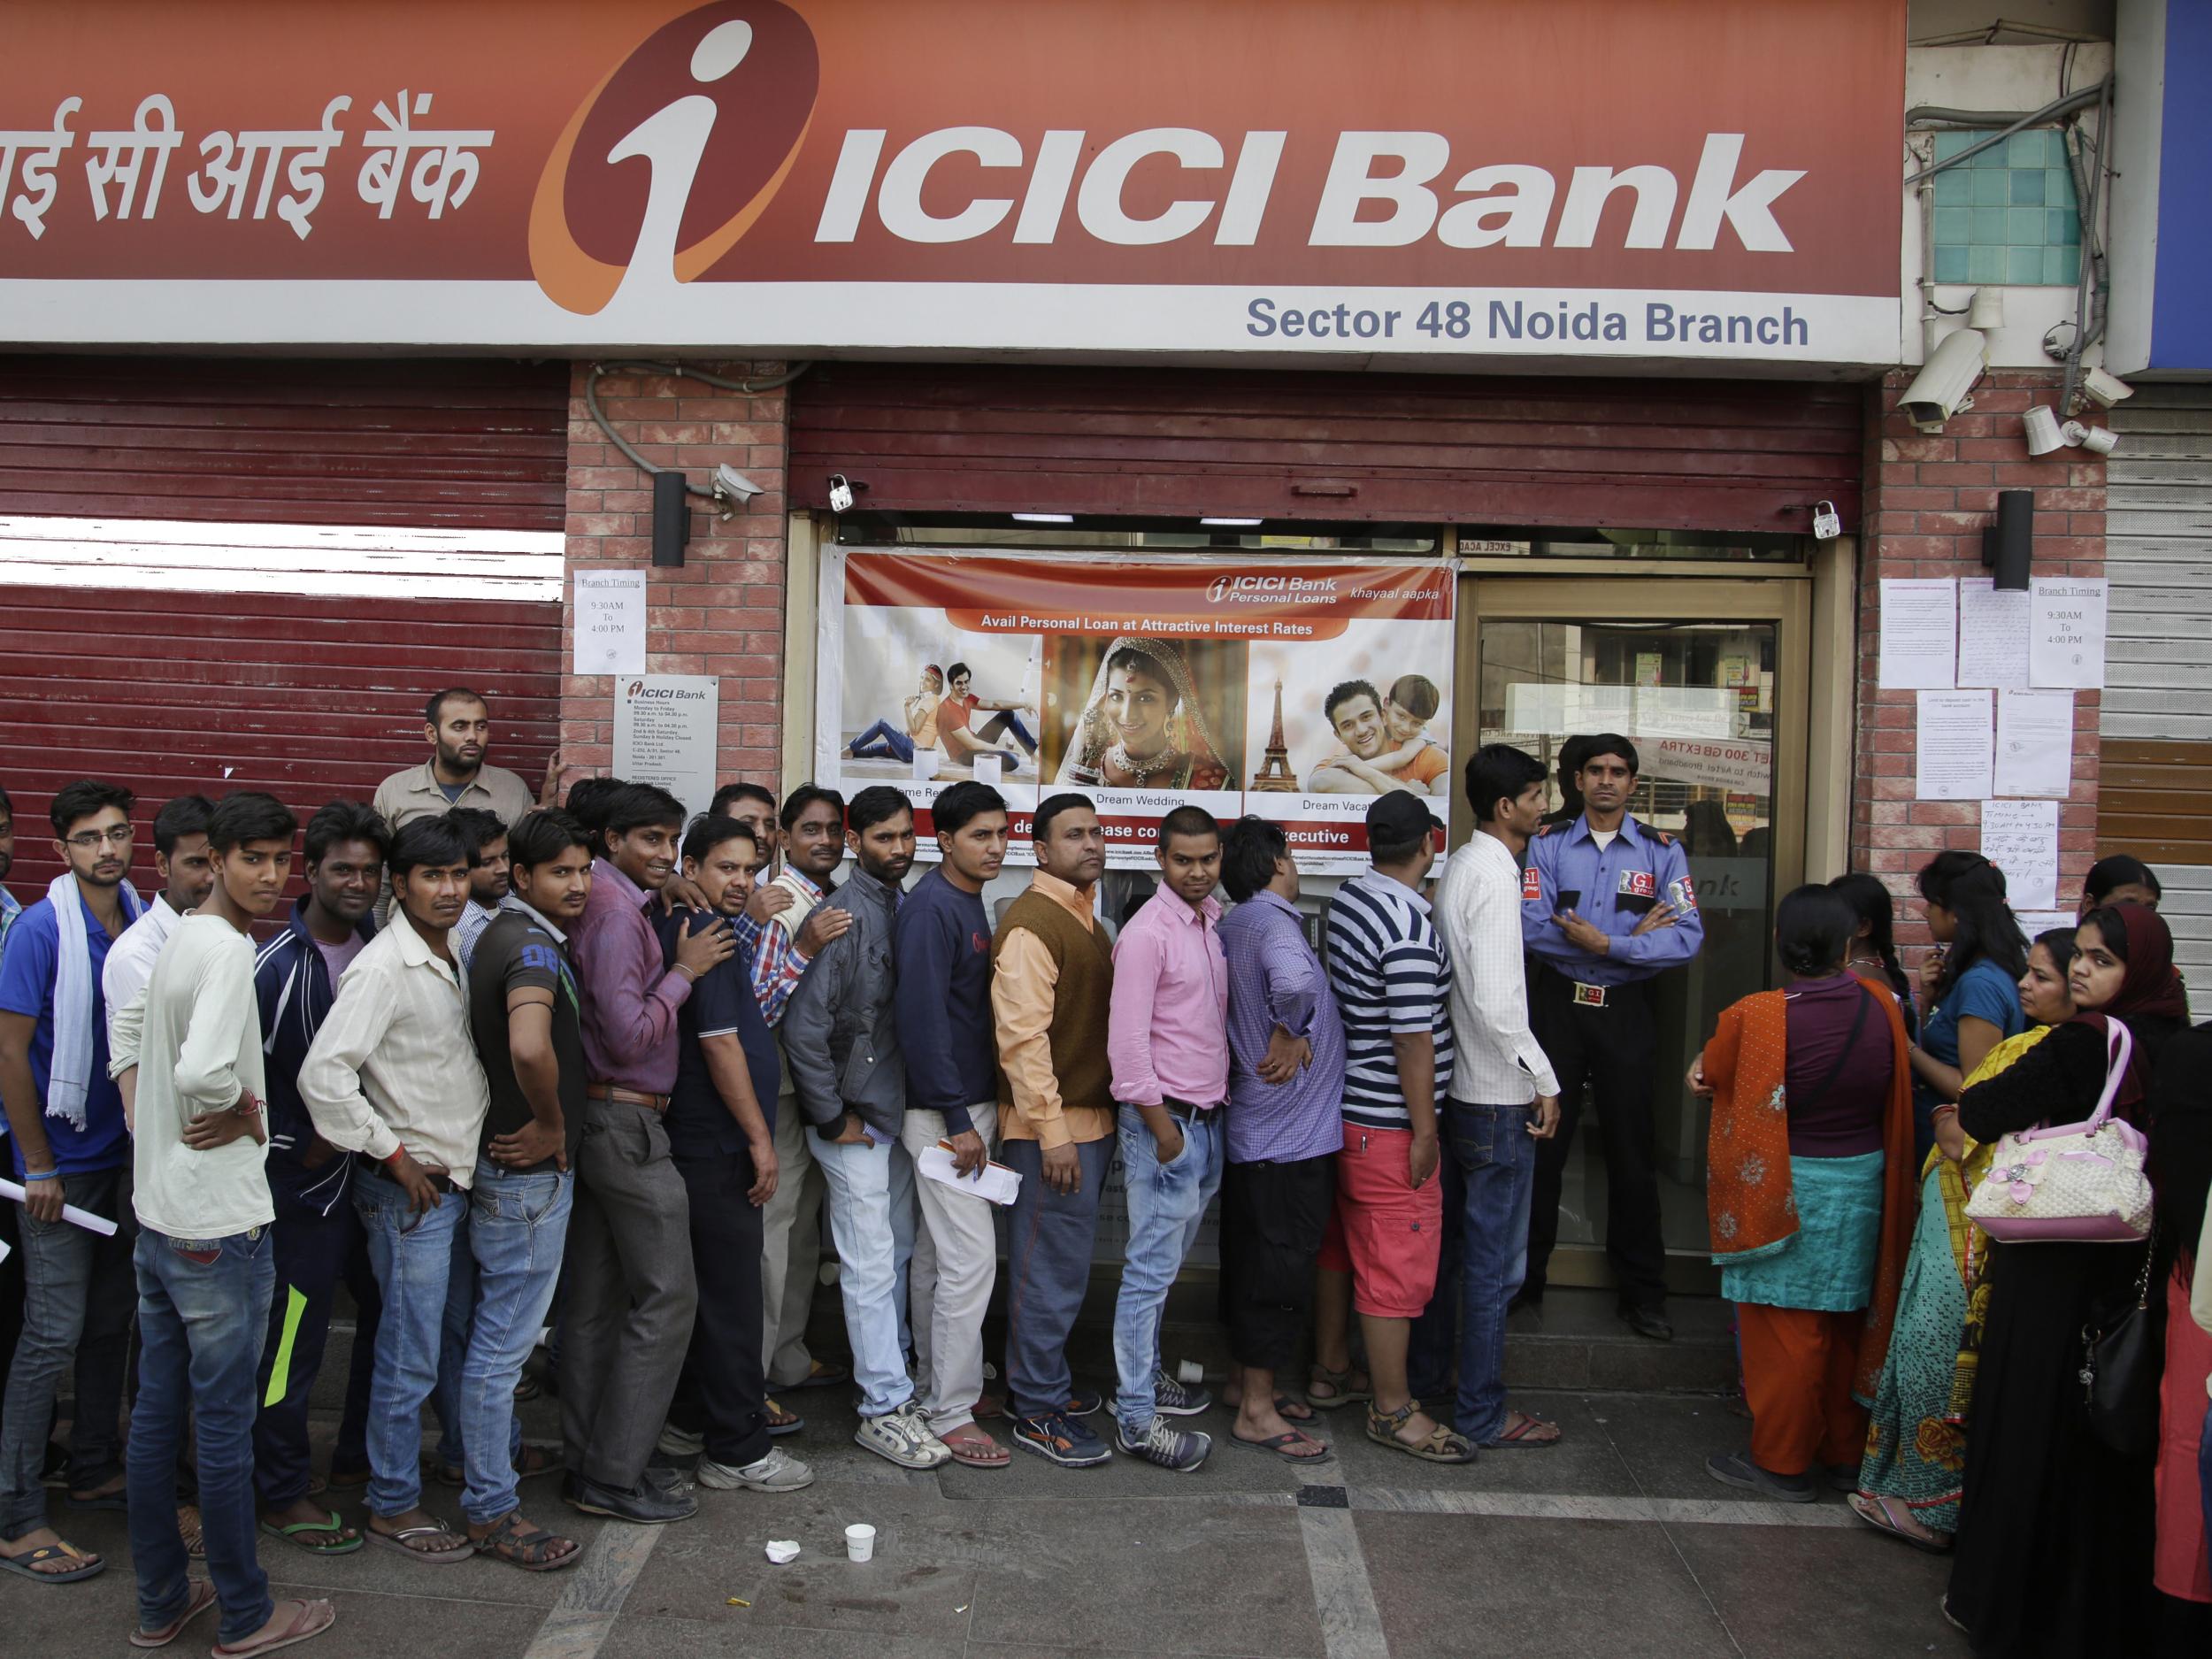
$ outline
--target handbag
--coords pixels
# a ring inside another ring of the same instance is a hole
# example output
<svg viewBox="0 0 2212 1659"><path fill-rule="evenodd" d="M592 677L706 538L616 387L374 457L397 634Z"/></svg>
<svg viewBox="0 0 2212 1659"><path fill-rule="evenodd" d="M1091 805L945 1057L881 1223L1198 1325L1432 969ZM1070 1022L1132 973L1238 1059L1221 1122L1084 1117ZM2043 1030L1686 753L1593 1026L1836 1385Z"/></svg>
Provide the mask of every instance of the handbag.
<svg viewBox="0 0 2212 1659"><path fill-rule="evenodd" d="M2154 1199L2145 1171L2147 1142L2133 1126L2112 1116L2113 1103L2131 1056L2133 1039L2124 1023L2107 1021L2108 1074L2095 1111L2085 1121L2005 1133L1997 1143L1991 1168L1967 1202L1965 1214L1998 1241L2140 1242L2150 1233Z"/></svg>
<svg viewBox="0 0 2212 1659"><path fill-rule="evenodd" d="M2166 1311L2163 1297L2153 1300L2150 1285L2154 1248L2147 1243L2132 1302L2099 1333L2084 1326L2084 1360L2080 1373L2093 1434L2108 1449L2129 1457L2147 1457L2158 1448L2161 1412L2160 1386L2164 1361Z"/></svg>

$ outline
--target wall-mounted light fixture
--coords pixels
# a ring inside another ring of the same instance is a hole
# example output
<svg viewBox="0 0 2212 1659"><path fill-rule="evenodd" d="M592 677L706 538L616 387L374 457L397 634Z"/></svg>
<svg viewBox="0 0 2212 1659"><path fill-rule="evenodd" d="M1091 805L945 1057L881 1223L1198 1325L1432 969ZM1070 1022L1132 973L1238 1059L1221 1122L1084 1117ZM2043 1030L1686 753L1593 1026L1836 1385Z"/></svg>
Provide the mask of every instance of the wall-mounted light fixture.
<svg viewBox="0 0 2212 1659"><path fill-rule="evenodd" d="M2019 489L1998 492L1996 518L1983 532L1982 563L1993 572L1993 588L2000 591L2026 592L2030 589L2033 491Z"/></svg>

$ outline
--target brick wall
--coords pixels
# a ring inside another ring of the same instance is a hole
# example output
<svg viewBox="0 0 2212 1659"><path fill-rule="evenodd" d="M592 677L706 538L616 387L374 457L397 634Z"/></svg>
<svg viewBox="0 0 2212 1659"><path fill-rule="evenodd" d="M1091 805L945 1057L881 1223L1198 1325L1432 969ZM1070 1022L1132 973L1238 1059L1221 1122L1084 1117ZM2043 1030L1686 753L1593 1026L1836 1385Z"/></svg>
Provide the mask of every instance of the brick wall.
<svg viewBox="0 0 2212 1659"><path fill-rule="evenodd" d="M785 580L785 454L787 392L781 388L750 396L677 378L610 374L598 384L599 404L618 432L655 465L682 466L695 484L705 484L717 463L731 464L764 489L726 524L706 499L695 498L690 541L682 568L650 568L651 488L649 480L605 439L583 403L588 364L577 363L571 376L565 532L569 570L647 569L649 672L719 675L719 781L754 780L776 788L780 772ZM565 675L561 699L562 754L571 779L608 772L612 764L614 678ZM729 378L765 378L781 372L780 363L702 363L698 366ZM572 602L564 600L564 666L573 622Z"/></svg>
<svg viewBox="0 0 2212 1659"><path fill-rule="evenodd" d="M1852 865L1878 873L1901 899L1899 943L1916 947L1928 943L1912 877L1939 849L1979 848L1979 803L1914 800L1916 691L1878 689L1880 580L1982 575L1981 529L1993 518L1997 490L2024 488L2034 490L2033 570L2040 575L2103 574L2106 494L2103 457L2076 449L2030 458L2022 434L2022 414L2033 404L2056 407L2062 387L2059 372L1992 372L1975 389L1973 409L1953 417L1940 434L1921 435L1896 410L1911 372L1893 373L1870 393L1869 449L1859 599L1858 727L1855 751ZM2076 691L2071 795L2060 807L2061 905L2067 909L2096 852L2100 692Z"/></svg>

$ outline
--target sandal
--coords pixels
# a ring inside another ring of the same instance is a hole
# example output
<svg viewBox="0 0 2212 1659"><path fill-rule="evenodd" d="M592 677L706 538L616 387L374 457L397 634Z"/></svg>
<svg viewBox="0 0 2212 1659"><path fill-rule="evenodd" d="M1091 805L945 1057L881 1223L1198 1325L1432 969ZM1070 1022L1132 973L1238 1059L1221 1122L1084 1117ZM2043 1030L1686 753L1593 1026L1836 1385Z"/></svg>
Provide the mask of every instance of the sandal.
<svg viewBox="0 0 2212 1659"><path fill-rule="evenodd" d="M817 1360L811 1363L808 1375L795 1386L802 1390L836 1386L850 1380L851 1371L848 1366L831 1362L827 1363Z"/></svg>
<svg viewBox="0 0 2212 1659"><path fill-rule="evenodd" d="M1398 1437L1397 1431L1407 1425L1417 1408L1412 1402L1390 1413L1378 1410L1371 1402L1367 1408L1365 1425L1367 1439L1427 1463L1464 1464L1475 1462L1478 1451L1461 1433L1439 1424L1421 1441L1408 1443Z"/></svg>
<svg viewBox="0 0 2212 1659"><path fill-rule="evenodd" d="M971 1425L966 1431L956 1429L940 1438L951 1454L952 1461L967 1467L990 1469L1003 1468L1011 1462L1010 1451L986 1432Z"/></svg>
<svg viewBox="0 0 2212 1659"><path fill-rule="evenodd" d="M1334 1454L1329 1445L1297 1430L1258 1440L1249 1440L1235 1433L1233 1429L1228 1437L1232 1444L1258 1452L1270 1453L1293 1464L1318 1463L1330 1461ZM1313 1448L1302 1451L1297 1448Z"/></svg>
<svg viewBox="0 0 2212 1659"><path fill-rule="evenodd" d="M1877 1530L1896 1538L1925 1554L1944 1555L1951 1551L1953 1540L1940 1534L1924 1539L1902 1526L1890 1509L1891 1499L1855 1490L1847 1497L1847 1504L1858 1517Z"/></svg>
<svg viewBox="0 0 2212 1659"><path fill-rule="evenodd" d="M1314 1420L1314 1408L1307 1402L1279 1390L1273 1396L1273 1407L1277 1414L1290 1422L1307 1423ZM1233 1413L1240 1408L1241 1399L1229 1399L1225 1395L1221 1403Z"/></svg>
<svg viewBox="0 0 2212 1659"><path fill-rule="evenodd" d="M785 1409L772 1397L765 1401L764 1411L767 1432L773 1438L800 1432L805 1427L805 1419L800 1415Z"/></svg>
<svg viewBox="0 0 2212 1659"><path fill-rule="evenodd" d="M1307 1394L1307 1403L1320 1410L1334 1410L1348 1404L1371 1402L1373 1396L1371 1384L1365 1389L1354 1389L1350 1384L1357 1368L1349 1367L1340 1371L1315 1365ZM1325 1386L1333 1392L1325 1396L1315 1393L1317 1386Z"/></svg>
<svg viewBox="0 0 2212 1659"><path fill-rule="evenodd" d="M0 1555L0 1568L45 1583L70 1583L92 1577L105 1570L107 1563L104 1557L88 1555L65 1541L58 1544L39 1546L17 1555ZM56 1573L37 1571L43 1563L65 1559L78 1562L79 1565Z"/></svg>
<svg viewBox="0 0 2212 1659"><path fill-rule="evenodd" d="M180 1635L186 1625L217 1601L217 1594L211 1583L205 1580L188 1580L188 1594L185 1608L165 1625L154 1630L137 1629L129 1632L129 1643L135 1647L148 1649L166 1647Z"/></svg>
<svg viewBox="0 0 2212 1659"><path fill-rule="evenodd" d="M210 1647L211 1659L250 1659L312 1638L328 1630L334 1621L335 1609L329 1601L319 1599L276 1603L279 1608L292 1604L298 1609L282 1627L258 1640L234 1645L218 1642Z"/></svg>
<svg viewBox="0 0 2212 1659"><path fill-rule="evenodd" d="M472 1559L478 1551L475 1542L441 1522L403 1528L396 1532L383 1532L370 1525L365 1533L367 1540L401 1553L419 1563L434 1564L451 1564ZM451 1541L429 1549L417 1549L408 1540L417 1539L444 1539Z"/></svg>
<svg viewBox="0 0 2212 1659"><path fill-rule="evenodd" d="M1481 1443L1481 1450L1529 1448L1547 1448L1559 1444L1563 1433L1557 1425L1515 1409L1509 1413L1504 1428L1495 1439Z"/></svg>
<svg viewBox="0 0 2212 1659"><path fill-rule="evenodd" d="M526 1571L543 1572L572 1566L584 1552L575 1540L528 1526L516 1509L497 1523L493 1532L473 1543L477 1553L488 1555ZM554 1546L566 1542L572 1547L563 1555L551 1554Z"/></svg>
<svg viewBox="0 0 2212 1659"><path fill-rule="evenodd" d="M203 1518L196 1505L187 1503L178 1506L177 1521L180 1539L189 1559L205 1560L205 1544Z"/></svg>
<svg viewBox="0 0 2212 1659"><path fill-rule="evenodd" d="M291 1543L312 1555L333 1555L352 1553L364 1546L360 1533L344 1525L335 1510L327 1512L326 1520L280 1525L265 1520L259 1523L260 1532ZM328 1542L311 1541L318 1538L328 1538Z"/></svg>

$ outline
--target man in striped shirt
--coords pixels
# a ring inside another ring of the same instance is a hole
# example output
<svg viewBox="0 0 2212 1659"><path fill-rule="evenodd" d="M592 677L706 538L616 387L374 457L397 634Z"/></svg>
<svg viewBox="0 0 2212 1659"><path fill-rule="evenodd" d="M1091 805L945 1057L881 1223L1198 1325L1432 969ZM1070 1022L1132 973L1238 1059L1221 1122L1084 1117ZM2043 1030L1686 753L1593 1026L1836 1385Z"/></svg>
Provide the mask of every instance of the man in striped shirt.
<svg viewBox="0 0 2212 1659"><path fill-rule="evenodd" d="M1434 863L1433 832L1442 828L1418 795L1395 791L1376 798L1365 814L1371 871L1345 883L1332 904L1328 920L1329 977L1344 1019L1347 1062L1337 1208L1319 1262L1325 1274L1351 1276L1351 1302L1360 1317L1373 1386L1366 1427L1369 1439L1426 1461L1463 1464L1476 1455L1466 1439L1422 1413L1407 1384L1409 1326L1429 1301L1437 1276L1441 1222L1437 1103L1448 1089L1454 1056L1448 1004L1450 965L1429 903L1418 889ZM1340 1280L1325 1287L1324 1317L1317 1334L1317 1363L1337 1376L1349 1373Z"/></svg>

